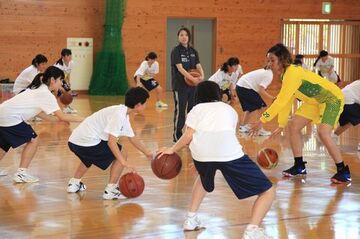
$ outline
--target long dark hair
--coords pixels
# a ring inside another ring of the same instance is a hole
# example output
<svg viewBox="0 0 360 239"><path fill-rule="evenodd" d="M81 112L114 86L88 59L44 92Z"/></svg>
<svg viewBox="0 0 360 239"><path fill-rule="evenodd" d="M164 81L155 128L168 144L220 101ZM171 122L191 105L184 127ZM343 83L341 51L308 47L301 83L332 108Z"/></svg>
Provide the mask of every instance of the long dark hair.
<svg viewBox="0 0 360 239"><path fill-rule="evenodd" d="M200 103L215 102L220 101L221 99L221 94L220 89L218 84L212 81L202 81L196 86L195 91L195 97L194 95L195 101L195 105Z"/></svg>
<svg viewBox="0 0 360 239"><path fill-rule="evenodd" d="M315 67L317 63L320 59L320 58L324 57L328 55L328 52L324 50L321 50L318 57L317 58L313 65Z"/></svg>
<svg viewBox="0 0 360 239"><path fill-rule="evenodd" d="M33 58L32 63L33 66L36 67L40 64L42 63L46 63L48 62L47 58L43 55L41 54L39 54L34 57L36 58Z"/></svg>
<svg viewBox="0 0 360 239"><path fill-rule="evenodd" d="M58 64L62 65L64 64L62 58L63 57L67 56L72 55L72 53L70 49L64 48L63 50L62 48L61 54L61 58L55 63Z"/></svg>
<svg viewBox="0 0 360 239"><path fill-rule="evenodd" d="M153 60L157 59L157 54L154 52L149 52L145 58L146 61L150 60L149 59Z"/></svg>
<svg viewBox="0 0 360 239"><path fill-rule="evenodd" d="M229 67L236 65L240 64L239 63L239 59L236 57L230 57L226 62L225 61L221 67L221 71L225 72L226 74L228 71L228 67L231 66Z"/></svg>
<svg viewBox="0 0 360 239"><path fill-rule="evenodd" d="M279 61L282 65L285 70L289 65L293 64L292 63L292 59L290 51L288 50L286 46L281 43L278 43L270 48L267 53L271 53L278 57Z"/></svg>
<svg viewBox="0 0 360 239"><path fill-rule="evenodd" d="M182 27L178 30L177 35L178 37L181 31L185 31L187 33L188 37L188 43L186 44L190 45L191 39L191 34L189 29L185 27Z"/></svg>
<svg viewBox="0 0 360 239"><path fill-rule="evenodd" d="M64 79L65 76L64 75L63 71L57 67L53 66L49 66L45 71L46 72L37 74L33 80L27 88L31 89L35 89L39 88L42 84L46 84L48 87L50 84L50 80L52 76L55 80L56 79L60 77L60 79Z"/></svg>

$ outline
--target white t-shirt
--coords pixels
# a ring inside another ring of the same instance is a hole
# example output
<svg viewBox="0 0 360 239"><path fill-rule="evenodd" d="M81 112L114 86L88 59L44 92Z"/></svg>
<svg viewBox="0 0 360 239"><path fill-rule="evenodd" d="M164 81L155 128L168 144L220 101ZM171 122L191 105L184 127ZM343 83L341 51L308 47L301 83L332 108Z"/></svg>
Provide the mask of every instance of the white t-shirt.
<svg viewBox="0 0 360 239"><path fill-rule="evenodd" d="M233 77L227 73L226 73L220 69L217 72L212 75L209 79L209 81L212 81L218 84L220 88L220 89L225 90L230 88L231 84L236 84L236 80L238 80L234 77Z"/></svg>
<svg viewBox="0 0 360 239"><path fill-rule="evenodd" d="M266 89L271 83L273 78L273 74L271 70L266 70L262 68L262 69L255 70L245 74L246 75L241 76L237 83L238 86L253 90L257 92L259 92L260 85Z"/></svg>
<svg viewBox="0 0 360 239"><path fill-rule="evenodd" d="M46 85L42 84L39 88L35 89L27 89L23 92L19 94L0 104L0 126L8 127L9 126L13 126L30 119L34 117L43 111L47 114L50 114L60 109L57 102L55 96L51 93Z"/></svg>
<svg viewBox="0 0 360 239"><path fill-rule="evenodd" d="M193 109L187 114L186 125L194 130L192 141L189 146L191 151L192 156L196 161L205 162L225 162L237 159L244 155L242 148L236 136L236 131L238 118L238 114L232 107L225 103L221 102L212 102L208 103L201 103L193 107Z"/></svg>
<svg viewBox="0 0 360 239"><path fill-rule="evenodd" d="M328 57L324 63L322 60L323 59L319 59L316 64L315 67L320 72L323 77L334 83L338 82L337 81L337 76L335 72L334 64L334 60L333 57L329 56ZM333 68L331 73L329 73L329 72L332 66Z"/></svg>
<svg viewBox="0 0 360 239"><path fill-rule="evenodd" d="M63 65L59 64L54 64L54 66L58 67L60 69L64 72L65 78L67 78L69 74L70 74L73 69L74 65L74 61L71 60L67 66L63 61Z"/></svg>
<svg viewBox="0 0 360 239"><path fill-rule="evenodd" d="M86 146L84 147L93 146L98 144L102 141L108 141L110 134L116 137L123 136L134 137L134 133L131 126L127 112L128 108L124 105L117 105L104 108L94 113L85 119L78 127L74 129L69 139L69 142L81 146Z"/></svg>
<svg viewBox="0 0 360 239"><path fill-rule="evenodd" d="M355 104L360 104L360 79L353 82L342 89L345 99L345 104L352 104L357 103Z"/></svg>
<svg viewBox="0 0 360 239"><path fill-rule="evenodd" d="M14 83L13 90L14 93L17 94L22 90L27 88L39 72L37 68L35 66L31 65L21 72L19 76L16 79Z"/></svg>
<svg viewBox="0 0 360 239"><path fill-rule="evenodd" d="M159 73L159 64L156 60L149 68L148 60L147 62L146 60L142 62L140 66L136 71L134 75L134 77L137 76L141 76L144 80L144 77L149 79L153 77L146 77L146 73L155 74Z"/></svg>

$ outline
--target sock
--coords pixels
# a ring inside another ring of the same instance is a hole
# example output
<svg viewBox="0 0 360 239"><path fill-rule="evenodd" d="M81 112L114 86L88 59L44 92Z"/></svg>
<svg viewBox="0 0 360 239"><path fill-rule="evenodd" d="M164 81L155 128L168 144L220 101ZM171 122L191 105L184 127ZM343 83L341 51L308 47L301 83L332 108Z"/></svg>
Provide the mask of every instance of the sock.
<svg viewBox="0 0 360 239"><path fill-rule="evenodd" d="M196 214L196 212L188 212L187 215L189 217L194 217Z"/></svg>
<svg viewBox="0 0 360 239"><path fill-rule="evenodd" d="M79 184L81 180L81 178L79 179L75 178L71 178L69 182L69 183L74 184Z"/></svg>
<svg viewBox="0 0 360 239"><path fill-rule="evenodd" d="M109 183L110 184L107 184L106 188L113 189L117 187L117 184L113 184Z"/></svg>
<svg viewBox="0 0 360 239"><path fill-rule="evenodd" d="M27 168L18 168L17 172L26 172L27 170Z"/></svg>
<svg viewBox="0 0 360 239"><path fill-rule="evenodd" d="M298 166L303 165L303 157L302 156L300 157L294 157L295 162L295 166Z"/></svg>
<svg viewBox="0 0 360 239"><path fill-rule="evenodd" d="M249 230L254 229L258 228L258 225L250 224L248 224L246 228L247 229L251 229Z"/></svg>
<svg viewBox="0 0 360 239"><path fill-rule="evenodd" d="M344 162L340 162L342 163L337 163L336 165L337 169L337 173L338 172L345 167Z"/></svg>

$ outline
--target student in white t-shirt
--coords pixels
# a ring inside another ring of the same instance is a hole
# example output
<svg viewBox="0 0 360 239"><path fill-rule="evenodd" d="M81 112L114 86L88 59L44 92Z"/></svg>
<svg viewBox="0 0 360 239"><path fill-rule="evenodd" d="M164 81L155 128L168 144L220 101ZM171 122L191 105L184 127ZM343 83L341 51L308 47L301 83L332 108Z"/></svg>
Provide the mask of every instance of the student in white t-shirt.
<svg viewBox="0 0 360 239"><path fill-rule="evenodd" d="M236 86L236 90L242 109L244 112L244 117L241 125L239 131L242 133L248 133L250 129L250 122L251 118L255 117L256 119L259 117L266 105L265 101L272 102L275 98L266 91L267 87L271 84L273 78L273 74L271 70L267 67L260 69L249 72L243 75L238 81ZM271 132L261 129L258 133L259 136L266 136L271 135Z"/></svg>
<svg viewBox="0 0 360 239"><path fill-rule="evenodd" d="M228 103L236 96L235 88L237 80L237 74L235 74L239 67L239 62L238 58L234 57L230 57L226 62L224 62L220 69L217 70L208 80L214 82L218 84L221 90L222 96L222 101Z"/></svg>
<svg viewBox="0 0 360 239"><path fill-rule="evenodd" d="M39 54L35 56L35 57L32 61L32 65L28 67L20 73L20 74L16 79L14 83L13 90L14 93L17 94L28 87L38 73L43 73L46 68L47 62L47 58L43 55Z"/></svg>
<svg viewBox="0 0 360 239"><path fill-rule="evenodd" d="M343 111L340 116L339 119L339 124L340 126L334 131L335 135L339 136L345 131L353 126L359 125L360 121L360 79L353 82L342 89L343 95L344 93L345 102ZM358 149L360 152L360 142L358 145Z"/></svg>
<svg viewBox="0 0 360 239"><path fill-rule="evenodd" d="M39 73L34 79L27 89L10 99L0 104L0 159L3 158L10 148L16 148L21 145L26 144L23 150L19 168L12 179L17 183L36 182L40 179L29 174L27 170L36 152L38 144L38 140L37 135L30 125L25 122L36 116L38 116L45 120L54 121L65 121L69 122L81 121L82 118L65 115L60 109L58 105L55 97L52 91L57 92L61 86L61 80L64 76L63 71L53 66L49 66L44 73ZM2 176L7 174L3 169L0 173ZM53 113L55 116L48 115Z"/></svg>
<svg viewBox="0 0 360 239"><path fill-rule="evenodd" d="M136 85L144 87L149 92L155 89L156 97L157 100L155 106L161 108L166 108L169 106L161 100L163 99L162 93L163 95L163 90L159 83L155 78L155 75L159 73L159 64L156 60L158 55L154 52L150 52L145 58L145 60L144 60L136 71L134 75L134 80L136 81Z"/></svg>
<svg viewBox="0 0 360 239"><path fill-rule="evenodd" d="M320 51L319 55L315 62L313 66L314 66L315 70L317 70L318 74L323 77L336 84L340 82L341 81L334 67L334 61L333 57L330 56L327 51L323 50L321 51Z"/></svg>
<svg viewBox="0 0 360 239"><path fill-rule="evenodd" d="M61 57L54 65L63 71L65 76L61 90L58 96L59 96L65 91L70 93L74 96L78 95L77 94L72 92L71 89L70 76L72 69L73 71L74 63L72 59L72 53L70 49L64 48L61 52ZM64 113L77 113L77 110L73 108L69 105L65 105L63 109ZM58 101L59 105L63 106L62 105L61 101Z"/></svg>
<svg viewBox="0 0 360 239"><path fill-rule="evenodd" d="M244 199L253 196L258 196L252 208L250 223L247 227L244 234L244 239L255 238L267 238L264 232L259 226L271 206L275 196L275 188L269 180L254 162L244 153L236 135L237 121L238 117L237 113L232 107L225 103L221 102L220 89L216 83L209 81L205 81L198 84L195 91L195 105L192 110L188 113L186 121L186 130L180 139L171 147L160 150L159 155L168 154L172 154L187 145L189 145L195 168L199 174L194 183L191 202L187 216L183 226L184 230L195 230L203 226L196 214L207 192L212 192L215 186L214 180L217 169L221 171L225 179L238 199Z"/></svg>
<svg viewBox="0 0 360 239"><path fill-rule="evenodd" d="M67 191L70 193L75 193L86 190L86 186L81 181L81 179L92 165L96 166L105 171L111 165L109 182L106 187L103 194L103 199L118 199L122 197L118 187L118 182L124 167L134 171L133 167L127 162L127 154L123 147L118 142L118 137L127 137L130 143L134 145L140 151L145 154L148 159L152 159L152 154L135 136L129 120L129 115L135 113L140 113L144 110L146 101L149 97L148 91L141 87L136 87L128 90L125 96L125 105L117 105L104 108L94 113L83 121L71 134L68 144L70 149L81 161L73 177L69 181Z"/></svg>

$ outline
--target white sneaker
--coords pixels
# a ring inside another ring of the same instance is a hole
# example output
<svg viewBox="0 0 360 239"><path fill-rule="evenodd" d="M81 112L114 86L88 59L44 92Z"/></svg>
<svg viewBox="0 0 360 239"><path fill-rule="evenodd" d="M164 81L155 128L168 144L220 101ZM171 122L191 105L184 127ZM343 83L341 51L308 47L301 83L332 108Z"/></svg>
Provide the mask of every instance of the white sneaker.
<svg viewBox="0 0 360 239"><path fill-rule="evenodd" d="M6 176L8 173L5 169L0 169L0 176Z"/></svg>
<svg viewBox="0 0 360 239"><path fill-rule="evenodd" d="M71 183L71 180L70 180L68 185L67 192L71 193L75 193L85 191L86 189L86 185L81 182L77 184L78 183Z"/></svg>
<svg viewBox="0 0 360 239"><path fill-rule="evenodd" d="M239 132L242 133L249 133L250 127L247 123L246 125L241 125L239 129Z"/></svg>
<svg viewBox="0 0 360 239"><path fill-rule="evenodd" d="M161 101L157 101L155 105L157 107L162 108L166 108L169 106L167 104Z"/></svg>
<svg viewBox="0 0 360 239"><path fill-rule="evenodd" d="M63 112L67 114L75 114L78 112L76 111L78 110L74 109L68 105L68 106L63 109Z"/></svg>
<svg viewBox="0 0 360 239"><path fill-rule="evenodd" d="M29 183L38 182L39 180L40 179L36 177L29 174L25 171L19 171L14 174L13 180L17 183Z"/></svg>
<svg viewBox="0 0 360 239"><path fill-rule="evenodd" d="M120 192L118 187L112 188L111 188L107 186L104 191L103 195L103 199L107 200L120 199L125 199L127 198L120 193L122 192Z"/></svg>
<svg viewBox="0 0 360 239"><path fill-rule="evenodd" d="M187 216L184 222L183 227L184 230L187 231L200 230L198 229L204 228L201 224L201 222L197 216L198 215L192 216L194 217Z"/></svg>
<svg viewBox="0 0 360 239"><path fill-rule="evenodd" d="M257 227L258 228L246 229L245 231L242 239L272 239L272 237L267 236L263 228Z"/></svg>
<svg viewBox="0 0 360 239"><path fill-rule="evenodd" d="M258 132L258 136L270 136L271 134L271 132L269 131L264 130L266 129L261 128Z"/></svg>

